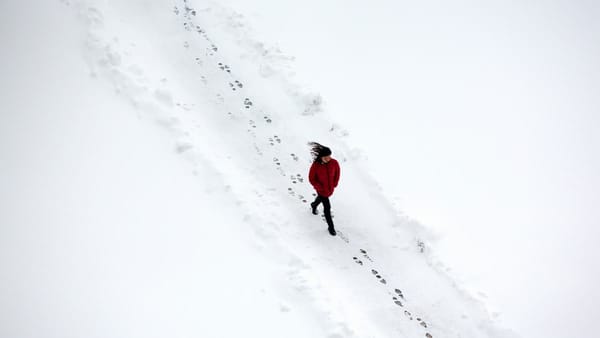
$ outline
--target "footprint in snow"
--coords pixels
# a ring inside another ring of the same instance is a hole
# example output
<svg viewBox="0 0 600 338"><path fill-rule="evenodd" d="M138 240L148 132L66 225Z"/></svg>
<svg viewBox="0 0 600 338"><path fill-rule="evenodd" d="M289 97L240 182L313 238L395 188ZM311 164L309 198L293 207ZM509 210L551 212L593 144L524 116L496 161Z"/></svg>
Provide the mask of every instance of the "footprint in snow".
<svg viewBox="0 0 600 338"><path fill-rule="evenodd" d="M367 253L367 251L363 249L360 249L360 251L363 255L363 257L364 257L370 261L373 262L373 261Z"/></svg>
<svg viewBox="0 0 600 338"><path fill-rule="evenodd" d="M254 144L254 148L258 155L263 156L263 152L261 150L256 144L255 142Z"/></svg>
<svg viewBox="0 0 600 338"><path fill-rule="evenodd" d="M425 249L425 243L419 240L417 242L417 246L420 253L424 253Z"/></svg>
<svg viewBox="0 0 600 338"><path fill-rule="evenodd" d="M192 144L188 142L178 142L175 147L176 152L180 154L181 154L193 148L193 144Z"/></svg>
<svg viewBox="0 0 600 338"><path fill-rule="evenodd" d="M200 26L196 26L196 32L204 36L205 36L205 31L203 29L202 30Z"/></svg>
<svg viewBox="0 0 600 338"><path fill-rule="evenodd" d="M322 214L321 217L324 222L326 222L326 219L324 214ZM332 219L336 217L334 216L332 212L331 217Z"/></svg>
<svg viewBox="0 0 600 338"><path fill-rule="evenodd" d="M344 234L346 233L341 232L338 228L337 233L337 237L338 237L348 244L350 243L349 238Z"/></svg>
<svg viewBox="0 0 600 338"><path fill-rule="evenodd" d="M292 183L296 184L298 182L302 183L304 180L300 174L296 174L298 175L290 175L290 179L292 180Z"/></svg>
<svg viewBox="0 0 600 338"><path fill-rule="evenodd" d="M250 124L251 128L248 129L247 128L247 132L254 138L258 137L256 135L256 133L254 129L252 129L252 128L256 128L256 126L251 123Z"/></svg>
<svg viewBox="0 0 600 338"><path fill-rule="evenodd" d="M224 64L220 62L218 63L219 69L226 71L230 73L230 68L229 66Z"/></svg>
<svg viewBox="0 0 600 338"><path fill-rule="evenodd" d="M307 203L307 200L305 198L302 194L297 194L291 187L289 188L288 189L288 193L292 196L297 196L299 200L303 202L303 203Z"/></svg>
<svg viewBox="0 0 600 338"><path fill-rule="evenodd" d="M356 257L353 257L353 260L358 264L362 266L363 264L363 262Z"/></svg>
<svg viewBox="0 0 600 338"><path fill-rule="evenodd" d="M252 101L248 98L245 98L244 103L245 108L248 109L253 105Z"/></svg>
<svg viewBox="0 0 600 338"><path fill-rule="evenodd" d="M386 280L383 278L381 276L376 270L372 269L373 276L374 274L376 278L383 284L387 284Z"/></svg>
<svg viewBox="0 0 600 338"><path fill-rule="evenodd" d="M232 90L235 91L238 89L243 88L243 86L239 81L235 80L234 83L229 82L229 85Z"/></svg>

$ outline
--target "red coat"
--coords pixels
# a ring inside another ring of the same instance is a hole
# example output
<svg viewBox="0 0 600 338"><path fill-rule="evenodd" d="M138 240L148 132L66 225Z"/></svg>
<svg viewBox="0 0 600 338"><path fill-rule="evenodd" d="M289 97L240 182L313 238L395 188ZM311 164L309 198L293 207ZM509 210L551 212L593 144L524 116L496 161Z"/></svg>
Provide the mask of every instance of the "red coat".
<svg viewBox="0 0 600 338"><path fill-rule="evenodd" d="M331 196L338 184L340 176L340 167L338 162L333 158L326 164L318 161L313 163L309 172L309 180L312 185L320 196L327 197Z"/></svg>

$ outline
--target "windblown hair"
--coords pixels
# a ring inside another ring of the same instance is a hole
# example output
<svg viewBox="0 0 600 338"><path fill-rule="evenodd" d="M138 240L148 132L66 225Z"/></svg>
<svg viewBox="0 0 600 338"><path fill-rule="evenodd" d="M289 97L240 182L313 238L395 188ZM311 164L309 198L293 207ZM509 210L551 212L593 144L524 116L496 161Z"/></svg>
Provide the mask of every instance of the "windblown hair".
<svg viewBox="0 0 600 338"><path fill-rule="evenodd" d="M331 149L327 147L316 142L309 142L308 144L311 148L310 152L311 152L312 157L315 162L320 160L322 158L320 157L331 155Z"/></svg>

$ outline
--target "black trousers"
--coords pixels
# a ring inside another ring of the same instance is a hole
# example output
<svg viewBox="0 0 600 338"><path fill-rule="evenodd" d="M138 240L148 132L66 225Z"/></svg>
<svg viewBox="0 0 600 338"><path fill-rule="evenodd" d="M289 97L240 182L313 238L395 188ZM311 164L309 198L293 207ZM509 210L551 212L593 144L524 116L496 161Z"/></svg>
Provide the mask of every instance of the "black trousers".
<svg viewBox="0 0 600 338"><path fill-rule="evenodd" d="M318 195L315 200L312 204L313 208L317 208L319 204L323 203L324 211L325 218L327 223L330 228L333 228L334 226L331 214L331 206L329 198L324 196Z"/></svg>

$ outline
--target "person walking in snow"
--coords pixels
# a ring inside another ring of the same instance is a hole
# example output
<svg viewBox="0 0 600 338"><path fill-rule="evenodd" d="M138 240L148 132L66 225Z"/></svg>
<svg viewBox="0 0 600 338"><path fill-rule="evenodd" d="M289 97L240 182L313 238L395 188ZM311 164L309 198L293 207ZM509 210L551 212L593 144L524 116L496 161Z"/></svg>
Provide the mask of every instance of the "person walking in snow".
<svg viewBox="0 0 600 338"><path fill-rule="evenodd" d="M310 204L313 215L318 215L317 208L323 202L324 213L328 226L328 230L331 235L335 237L336 233L331 215L331 206L329 198L333 193L338 184L340 176L340 167L338 162L331 157L332 151L327 147L315 142L310 142L312 156L314 160L310 168L309 175L309 181L316 191L317 195L315 201Z"/></svg>

